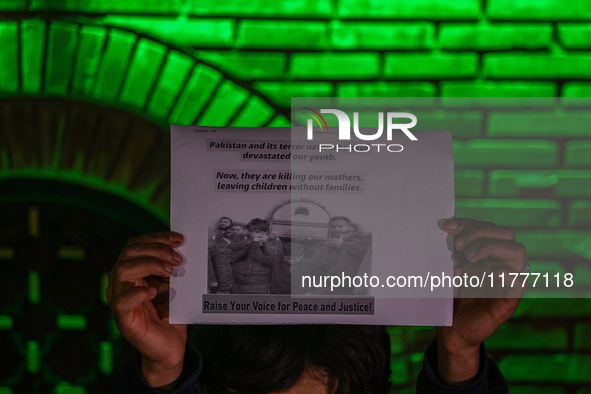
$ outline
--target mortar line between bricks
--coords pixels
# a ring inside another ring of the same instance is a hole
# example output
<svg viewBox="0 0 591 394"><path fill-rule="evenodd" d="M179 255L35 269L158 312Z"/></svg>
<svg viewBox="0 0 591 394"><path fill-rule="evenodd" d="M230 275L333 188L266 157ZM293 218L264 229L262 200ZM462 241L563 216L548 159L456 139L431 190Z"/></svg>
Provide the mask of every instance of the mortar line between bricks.
<svg viewBox="0 0 591 394"><path fill-rule="evenodd" d="M441 25L446 22L436 21L432 21L433 25L433 38L432 36L433 42L433 47L429 49L433 50L438 49L436 50L441 50L440 45L440 37Z"/></svg>
<svg viewBox="0 0 591 394"><path fill-rule="evenodd" d="M480 5L481 9L480 10L480 18L479 22L487 21L488 19L488 15L486 14L487 8L487 0L481 0Z"/></svg>
<svg viewBox="0 0 591 394"><path fill-rule="evenodd" d="M48 47L50 27L50 20L43 20L44 26L44 35L43 50L41 55L42 57L42 61L40 75L40 82L39 93L44 92L46 79L45 77L47 68L47 59L48 55L47 53Z"/></svg>
<svg viewBox="0 0 591 394"><path fill-rule="evenodd" d="M561 213L560 217L562 228L570 228L568 221L568 220L570 213L570 207L571 201L572 200L563 198L558 200L561 206Z"/></svg>
<svg viewBox="0 0 591 394"><path fill-rule="evenodd" d="M444 80L438 80L434 85L435 89L434 93L434 97L443 97L441 93L442 91L442 89L441 84L446 81Z"/></svg>
<svg viewBox="0 0 591 394"><path fill-rule="evenodd" d="M96 66L97 76L102 68L104 62L105 54L107 50L109 44L112 39L110 34L112 29L108 27L103 27L103 29L105 36L101 46L99 54L97 55L98 59ZM90 86L87 90L91 96L94 94L98 78L94 78L92 82L92 86Z"/></svg>
<svg viewBox="0 0 591 394"><path fill-rule="evenodd" d="M340 7L340 3L339 5L340 0L332 0L332 11L333 19L342 20L342 19L339 15Z"/></svg>
<svg viewBox="0 0 591 394"><path fill-rule="evenodd" d="M283 74L286 78L282 81L289 82L293 82L294 80L292 73L291 75L291 70L292 56L293 52L291 51L286 51L285 54L285 63L283 67Z"/></svg>
<svg viewBox="0 0 591 394"><path fill-rule="evenodd" d="M242 22L242 18L234 18L234 28L232 36L233 41L230 47L233 49L238 49L237 45L238 39L238 35L239 27L241 26Z"/></svg>
<svg viewBox="0 0 591 394"><path fill-rule="evenodd" d="M331 5L332 11L330 19L327 21L327 25L325 33L325 37L327 41L328 47L330 50L334 50L334 27L335 23L341 21L338 17L338 4L339 4L338 0L332 0Z"/></svg>
<svg viewBox="0 0 591 394"><path fill-rule="evenodd" d="M550 24L552 27L551 42L557 44L555 45L561 46L560 41L558 25L558 22L551 22Z"/></svg>
<svg viewBox="0 0 591 394"><path fill-rule="evenodd" d="M188 19L188 14L190 7L190 0L181 0L180 3L180 8L178 14L179 17L183 18Z"/></svg>
<svg viewBox="0 0 591 394"><path fill-rule="evenodd" d="M475 80L483 80L485 79L484 70L484 54L480 53L479 52L477 56L476 73L474 77Z"/></svg>
<svg viewBox="0 0 591 394"><path fill-rule="evenodd" d="M240 114L244 108L245 108L252 97L256 97L256 95L252 94L249 90L249 95L248 95L240 106L236 109L234 114L228 119L227 124L231 125Z"/></svg>
<svg viewBox="0 0 591 394"><path fill-rule="evenodd" d="M378 74L376 78L375 79L376 82L385 82L386 80L384 69L385 69L386 57L386 52L382 51L377 53L379 54L378 58Z"/></svg>
<svg viewBox="0 0 591 394"><path fill-rule="evenodd" d="M200 108L195 115L193 120L190 125L198 125L198 121L202 115L211 104L215 97L217 97L221 88L222 84L223 86L224 81L233 81L224 77L217 81L216 85L212 90L209 96L207 103Z"/></svg>
<svg viewBox="0 0 591 394"><path fill-rule="evenodd" d="M190 68L181 85L182 87L178 89L171 103L172 103L165 117L164 118L169 122L171 121L171 117L182 95L187 87L188 83L193 75L199 63L193 59L193 63Z"/></svg>
<svg viewBox="0 0 591 394"><path fill-rule="evenodd" d="M586 17L585 19L559 18L542 18L520 19L492 18L488 17L487 20L492 23L509 23L513 24L540 23L572 23L583 24L591 22L591 17Z"/></svg>
<svg viewBox="0 0 591 394"><path fill-rule="evenodd" d="M141 109L147 112L147 109L160 82L163 75L163 72L167 62L168 58L173 51L168 47L165 46L166 50L164 54L158 67L157 71L149 89L144 102Z"/></svg>
<svg viewBox="0 0 591 394"><path fill-rule="evenodd" d="M327 22L331 20L331 16L319 16L299 15L295 17L288 17L281 15L263 15L263 16L254 14L252 15L239 15L223 14L225 15L218 14L206 15L192 14L188 14L188 18L197 19L231 19L233 18L243 20L272 21L303 21L301 22L312 21L316 22L318 21L322 22L323 21ZM130 14L123 14L122 12L123 16ZM368 20L361 19L366 22Z"/></svg>
<svg viewBox="0 0 591 394"><path fill-rule="evenodd" d="M73 84L74 80L74 76L76 73L77 58L77 54L79 53L82 42L82 33L81 35L82 25L80 24L76 24L76 42L74 50L74 55L71 60L71 67L70 72L68 78L68 83L66 87L66 91L68 95L72 94Z"/></svg>
<svg viewBox="0 0 591 394"><path fill-rule="evenodd" d="M142 37L138 35L135 35L135 39L133 44L128 58L125 64L124 69L121 75L122 77L121 81L116 94L115 95L115 99L121 102L121 95L123 94L124 88L129 78L129 73L135 57L136 56L139 43Z"/></svg>

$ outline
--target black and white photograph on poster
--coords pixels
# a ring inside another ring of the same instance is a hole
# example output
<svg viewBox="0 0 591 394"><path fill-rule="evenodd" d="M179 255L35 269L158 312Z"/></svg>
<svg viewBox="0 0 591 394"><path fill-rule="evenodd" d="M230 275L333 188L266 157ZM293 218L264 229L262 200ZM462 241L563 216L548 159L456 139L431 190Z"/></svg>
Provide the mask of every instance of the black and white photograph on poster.
<svg viewBox="0 0 591 394"><path fill-rule="evenodd" d="M423 296L425 289L386 286L389 277L411 277L431 271L453 276L453 267L446 241L446 233L437 225L442 219L453 216L453 153L450 132L421 132L418 143L408 146L404 154L388 152L318 154L318 143L292 139L291 128L227 128L184 126L171 126L171 228L183 234L185 241L177 250L183 257L182 266L176 267L170 280L170 322L176 324L365 324L451 325L452 307L451 294Z"/></svg>
<svg viewBox="0 0 591 394"><path fill-rule="evenodd" d="M226 216L220 218L217 222L217 228L210 228L208 233L208 293L213 294L290 294L290 261L288 240L274 236L269 230L269 220L258 218L249 219L247 223L236 221Z"/></svg>
<svg viewBox="0 0 591 394"><path fill-rule="evenodd" d="M364 230L360 223L354 223L346 216L331 216L328 210L318 202L309 200L288 200L277 205L263 218L258 217L241 221L228 216L219 217L208 229L208 263L207 288L209 294L283 294L315 295L323 294L362 295L367 294L350 286L343 286L330 293L319 279L328 275L343 274L349 277L371 272L371 233Z"/></svg>

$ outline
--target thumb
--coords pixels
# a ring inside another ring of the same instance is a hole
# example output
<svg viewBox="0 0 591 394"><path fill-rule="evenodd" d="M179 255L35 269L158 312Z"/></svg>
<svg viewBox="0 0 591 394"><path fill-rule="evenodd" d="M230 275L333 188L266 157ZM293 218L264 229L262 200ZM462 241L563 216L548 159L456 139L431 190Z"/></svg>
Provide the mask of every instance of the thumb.
<svg viewBox="0 0 591 394"><path fill-rule="evenodd" d="M138 308L141 304L154 298L157 294L156 288L152 287L143 287L139 286L133 288L122 294L116 299L113 305L114 314L121 319L128 320L133 314L134 310Z"/></svg>

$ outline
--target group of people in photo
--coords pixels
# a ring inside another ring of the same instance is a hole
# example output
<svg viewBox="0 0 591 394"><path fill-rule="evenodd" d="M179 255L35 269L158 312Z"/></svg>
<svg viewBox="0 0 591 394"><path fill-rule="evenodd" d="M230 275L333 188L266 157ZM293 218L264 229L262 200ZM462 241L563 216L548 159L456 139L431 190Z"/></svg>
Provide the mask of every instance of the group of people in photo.
<svg viewBox="0 0 591 394"><path fill-rule="evenodd" d="M297 279L304 275L357 275L360 268L368 259L371 243L371 234L357 232L356 227L349 218L342 216L334 216L326 225L328 230L326 239L301 240L281 239L269 234L269 221L257 217L246 223L238 222L229 217L221 217L214 228L210 229L208 250L209 262L209 292L220 294L260 294L323 293L324 289L302 289L297 280L292 287L292 277ZM347 293L352 289L340 289Z"/></svg>
<svg viewBox="0 0 591 394"><path fill-rule="evenodd" d="M235 222L230 217L223 217L218 220L216 231L209 237L209 255L210 267L215 275L217 286L210 285L210 292L215 292L219 294L289 294L291 285L289 264L284 255L284 246L282 240L269 235L269 226L268 221L258 218L250 220L247 224Z"/></svg>

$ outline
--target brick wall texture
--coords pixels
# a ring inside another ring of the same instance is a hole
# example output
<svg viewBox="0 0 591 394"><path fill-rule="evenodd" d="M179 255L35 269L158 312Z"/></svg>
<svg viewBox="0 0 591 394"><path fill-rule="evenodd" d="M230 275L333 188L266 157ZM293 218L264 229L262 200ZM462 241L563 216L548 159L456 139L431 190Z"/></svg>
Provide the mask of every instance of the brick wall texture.
<svg viewBox="0 0 591 394"><path fill-rule="evenodd" d="M419 0L395 2L388 0L201 0L141 1L88 0L83 2L31 0L0 0L0 96L42 95L74 97L132 110L160 123L259 125L286 125L291 97L312 96L454 97L591 97L591 0ZM591 286L591 135L589 110L590 100L559 120L514 112L500 108L487 112L459 109L443 119L434 115L424 120L435 125L447 121L465 125L454 135L457 216L475 217L515 227L519 241L526 244L533 268L539 272L568 272ZM524 299L514 317L486 343L516 393L591 393L591 303L585 299ZM421 363L421 352L433 336L432 329L391 327L394 379L397 392L410 392Z"/></svg>

